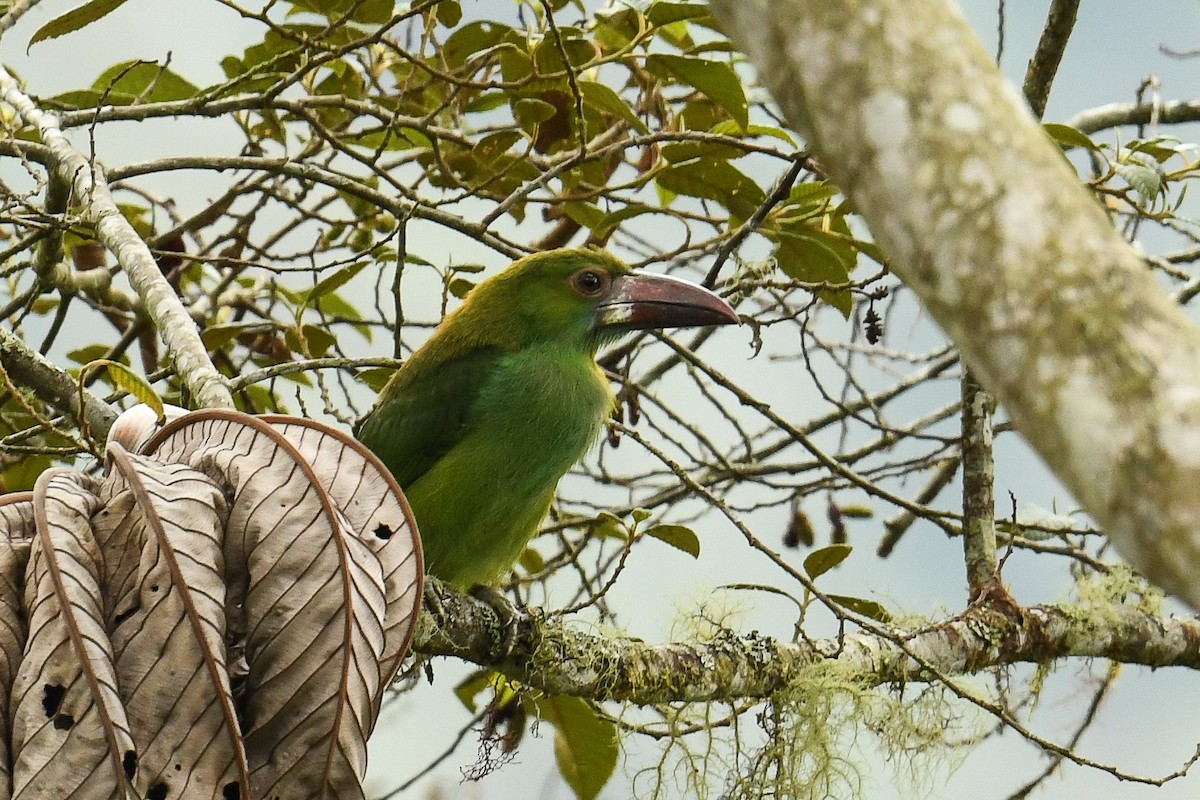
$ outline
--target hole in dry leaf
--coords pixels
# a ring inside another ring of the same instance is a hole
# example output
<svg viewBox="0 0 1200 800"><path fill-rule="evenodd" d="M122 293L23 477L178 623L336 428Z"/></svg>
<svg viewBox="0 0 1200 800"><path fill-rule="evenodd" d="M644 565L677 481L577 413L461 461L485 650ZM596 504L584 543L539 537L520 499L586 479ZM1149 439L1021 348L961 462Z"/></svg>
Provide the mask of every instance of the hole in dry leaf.
<svg viewBox="0 0 1200 800"><path fill-rule="evenodd" d="M176 772L181 772L182 768L181 764L177 763L173 766Z"/></svg>
<svg viewBox="0 0 1200 800"><path fill-rule="evenodd" d="M146 800L166 800L168 794L169 788L167 783L160 781L149 788L146 794Z"/></svg>
<svg viewBox="0 0 1200 800"><path fill-rule="evenodd" d="M69 714L59 714L54 718L53 723L54 728L58 730L69 730L75 725L75 720L73 716Z"/></svg>
<svg viewBox="0 0 1200 800"><path fill-rule="evenodd" d="M237 782L231 782L224 785L222 789L222 797L226 800L241 800L240 787Z"/></svg>
<svg viewBox="0 0 1200 800"><path fill-rule="evenodd" d="M150 584L149 589L152 592L157 592L159 589L159 585L157 584Z"/></svg>
<svg viewBox="0 0 1200 800"><path fill-rule="evenodd" d="M135 775L137 768L137 757L135 751L129 750L124 753L122 761L123 769L127 778L132 781Z"/></svg>
<svg viewBox="0 0 1200 800"><path fill-rule="evenodd" d="M65 695L65 688L57 684L47 684L44 686L43 707L47 717L52 717L56 714Z"/></svg>
<svg viewBox="0 0 1200 800"><path fill-rule="evenodd" d="M389 540L394 534L393 528L384 523L380 523L374 530L373 532L376 537L383 540Z"/></svg>
<svg viewBox="0 0 1200 800"><path fill-rule="evenodd" d="M114 620L115 625L118 626L131 617L139 611L139 606L135 606L123 611L119 612L115 615Z"/></svg>

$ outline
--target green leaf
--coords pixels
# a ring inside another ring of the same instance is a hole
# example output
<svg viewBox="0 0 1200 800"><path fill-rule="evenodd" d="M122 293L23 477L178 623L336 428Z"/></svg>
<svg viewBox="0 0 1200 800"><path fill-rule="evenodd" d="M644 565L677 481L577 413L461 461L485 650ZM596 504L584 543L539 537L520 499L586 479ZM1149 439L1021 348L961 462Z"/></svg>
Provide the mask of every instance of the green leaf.
<svg viewBox="0 0 1200 800"><path fill-rule="evenodd" d="M171 70L154 62L142 61L125 61L108 68L94 81L90 91L70 93L61 97L70 97L72 103L79 105L94 105L102 99L114 105L128 105L138 102L162 102L189 99L199 92L197 87Z"/></svg>
<svg viewBox="0 0 1200 800"><path fill-rule="evenodd" d="M646 58L645 66L648 71L664 79L669 79L692 86L726 110L743 130L748 126L748 106L741 80L730 63L670 54L651 54Z"/></svg>
<svg viewBox="0 0 1200 800"><path fill-rule="evenodd" d="M359 370L354 377L377 393L380 392L396 371L396 368L384 367L372 367Z"/></svg>
<svg viewBox="0 0 1200 800"><path fill-rule="evenodd" d="M285 339L293 349L315 358L323 357L337 341L337 337L325 328L309 324L300 326L298 341L291 341L292 330L285 331Z"/></svg>
<svg viewBox="0 0 1200 800"><path fill-rule="evenodd" d="M843 516L849 518L868 519L874 517L874 511L871 507L863 505L852 504L840 506L840 510Z"/></svg>
<svg viewBox="0 0 1200 800"><path fill-rule="evenodd" d="M708 19L711 23L711 11L708 3L686 2L668 2L664 0L659 0L651 5L646 11L646 18L653 26L661 26L681 21Z"/></svg>
<svg viewBox="0 0 1200 800"><path fill-rule="evenodd" d="M534 547L526 547L519 558L518 562L526 574L532 575L540 573L544 570L546 565L545 558Z"/></svg>
<svg viewBox="0 0 1200 800"><path fill-rule="evenodd" d="M1071 126L1059 123L1044 123L1043 128L1048 135L1062 147L1067 148L1081 147L1093 151L1100 149L1086 134Z"/></svg>
<svg viewBox="0 0 1200 800"><path fill-rule="evenodd" d="M46 455L31 455L27 454L0 471L0 484L5 492L29 491L33 489L40 474L47 469L55 465L54 459Z"/></svg>
<svg viewBox="0 0 1200 800"><path fill-rule="evenodd" d="M889 611L876 601L850 596L836 595L830 594L829 599L854 612L875 620L886 623L891 621L892 615Z"/></svg>
<svg viewBox="0 0 1200 800"><path fill-rule="evenodd" d="M1154 200L1163 192L1162 173L1158 166L1131 159L1125 163L1119 163L1114 166L1114 171L1128 183L1130 187L1144 199L1150 201Z"/></svg>
<svg viewBox="0 0 1200 800"><path fill-rule="evenodd" d="M513 113L516 120L524 129L530 130L539 124L552 118L556 112L555 106L548 102L537 98L520 98L513 103Z"/></svg>
<svg viewBox="0 0 1200 800"><path fill-rule="evenodd" d="M453 690L455 694L469 711L476 712L478 708L476 697L482 692L495 685L496 674L493 670L481 669L473 672L458 683Z"/></svg>
<svg viewBox="0 0 1200 800"><path fill-rule="evenodd" d="M555 755L560 772L579 800L594 800L610 779L615 769L619 755L619 744L616 727L612 723L602 719L590 704L579 698L563 696L544 696L534 701L534 709L538 717L555 728Z"/></svg>
<svg viewBox="0 0 1200 800"><path fill-rule="evenodd" d="M458 277L450 278L447 288L451 295L459 299L464 299L475 286L475 283L464 278Z"/></svg>
<svg viewBox="0 0 1200 800"><path fill-rule="evenodd" d="M108 345L100 344L91 344L67 352L67 357L72 361L79 364L86 364L97 360L101 360L111 349Z"/></svg>
<svg viewBox="0 0 1200 800"><path fill-rule="evenodd" d="M637 116L627 102L620 97L614 90L604 84L592 81L579 80L578 85L585 104L610 113L623 119L640 133L645 134L649 133L649 129Z"/></svg>
<svg viewBox="0 0 1200 800"><path fill-rule="evenodd" d="M690 555L694 558L698 558L700 551L700 542L697 535L692 529L681 525L662 524L656 525L645 531L645 535L659 540Z"/></svg>
<svg viewBox="0 0 1200 800"><path fill-rule="evenodd" d="M310 288L302 297L302 305L307 306L313 302L339 289L351 280L365 268L370 263L364 260L347 265L321 280Z"/></svg>
<svg viewBox="0 0 1200 800"><path fill-rule="evenodd" d="M749 218L765 200L765 194L760 186L727 161L705 158L674 165L658 173L656 180L658 186L671 192L715 201L724 205L733 217L743 220Z"/></svg>
<svg viewBox="0 0 1200 800"><path fill-rule="evenodd" d="M652 512L647 509L638 507L632 510L631 515L636 525L650 518L652 516Z"/></svg>
<svg viewBox="0 0 1200 800"><path fill-rule="evenodd" d="M508 93L501 91L491 91L482 93L476 96L466 103L464 110L469 113L490 111L508 103L509 99Z"/></svg>
<svg viewBox="0 0 1200 800"><path fill-rule="evenodd" d="M723 120L712 127L711 132L716 134L732 136L770 136L786 143L797 148L797 142L788 132L779 127L754 124L743 126L738 125L734 120Z"/></svg>
<svg viewBox="0 0 1200 800"><path fill-rule="evenodd" d="M588 525L590 535L605 538L615 538L628 541L628 530L623 521L609 512L600 512Z"/></svg>
<svg viewBox="0 0 1200 800"><path fill-rule="evenodd" d="M273 326L268 323L255 322L251 323L238 323L207 325L201 333L201 338L209 352L215 352L245 333L262 332L272 330Z"/></svg>
<svg viewBox="0 0 1200 800"><path fill-rule="evenodd" d="M606 215L596 204L579 201L568 201L561 204L562 211L570 218L584 227L594 230L603 223Z"/></svg>
<svg viewBox="0 0 1200 800"><path fill-rule="evenodd" d="M641 215L662 213L660 209L639 203L631 202L606 215L602 221L595 226L590 226L597 237L606 238L624 221Z"/></svg>
<svg viewBox="0 0 1200 800"><path fill-rule="evenodd" d="M462 11L460 3L456 0L441 0L436 7L435 12L438 22L446 28L453 28L457 26L462 18Z"/></svg>
<svg viewBox="0 0 1200 800"><path fill-rule="evenodd" d="M823 207L826 201L836 196L838 191L835 187L824 181L808 181L793 185L789 193L787 204L805 207Z"/></svg>
<svg viewBox="0 0 1200 800"><path fill-rule="evenodd" d="M440 53L441 57L451 69L458 69L470 59L477 58L483 53L502 44L507 36L513 33L512 27L488 20L481 20L458 27L447 37Z"/></svg>
<svg viewBox="0 0 1200 800"><path fill-rule="evenodd" d="M811 552L804 560L803 567L808 576L814 580L839 564L849 556L852 550L852 546L845 544L834 544Z"/></svg>
<svg viewBox="0 0 1200 800"><path fill-rule="evenodd" d="M27 51L34 43L59 37L78 30L104 17L124 4L127 0L92 0L87 3L63 14L55 18L38 29L31 38L27 46Z"/></svg>
<svg viewBox="0 0 1200 800"><path fill-rule="evenodd" d="M147 380L127 366L118 362L107 359L99 359L90 362L83 367L80 377L81 381L89 373L95 369L104 368L113 384L120 389L125 391L155 411L157 417L160 422L164 419L164 404Z"/></svg>

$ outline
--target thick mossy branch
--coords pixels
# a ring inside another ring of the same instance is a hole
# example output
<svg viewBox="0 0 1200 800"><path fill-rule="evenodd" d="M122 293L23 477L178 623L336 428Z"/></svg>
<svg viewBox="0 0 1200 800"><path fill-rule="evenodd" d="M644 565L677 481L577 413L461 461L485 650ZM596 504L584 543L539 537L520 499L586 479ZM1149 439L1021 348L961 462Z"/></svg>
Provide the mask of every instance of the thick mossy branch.
<svg viewBox="0 0 1200 800"><path fill-rule="evenodd" d="M978 672L993 666L1022 662L1040 663L1062 657L1102 657L1125 663L1200 668L1200 620L1161 617L1127 604L1048 605L1004 612L981 605L954 619L912 631L879 627L880 633L863 631L835 639L788 642L760 635L726 635L708 643L651 644L638 640L580 632L559 621L547 622L537 615L516 611L507 623L489 605L441 586L437 587L439 625L426 613L417 634L415 650L428 655L448 655L491 667L549 693L646 704L712 701L768 697L786 688L815 663L833 659L872 685L919 681Z"/></svg>

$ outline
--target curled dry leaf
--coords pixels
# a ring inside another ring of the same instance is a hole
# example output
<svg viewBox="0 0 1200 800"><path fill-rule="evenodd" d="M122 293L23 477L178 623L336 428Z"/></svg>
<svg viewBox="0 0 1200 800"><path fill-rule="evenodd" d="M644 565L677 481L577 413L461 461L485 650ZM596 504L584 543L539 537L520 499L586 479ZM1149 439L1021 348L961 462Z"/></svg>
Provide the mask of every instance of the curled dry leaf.
<svg viewBox="0 0 1200 800"><path fill-rule="evenodd" d="M10 709L11 691L22 657L22 652L27 636L23 598L24 570L29 559L30 545L36 533L33 511L33 492L23 492L0 497L0 709ZM12 740L9 713L2 713L0 717L0 797L12 797L12 755L10 744Z"/></svg>
<svg viewBox="0 0 1200 800"><path fill-rule="evenodd" d="M103 484L62 469L43 474L35 491L0 500L0 605L7 611L0 629L0 692L11 692L12 729L0 714L0 770L0 797L361 798L367 737L374 726L383 690L394 676L413 636L423 573L416 530L401 491L374 457L346 435L304 420L213 411L181 416L158 429L156 414L136 411L113 429Z"/></svg>
<svg viewBox="0 0 1200 800"><path fill-rule="evenodd" d="M221 544L227 508L223 492L203 474L179 464L166 464L127 453L116 443L108 445L110 475L104 486L108 523L94 525L99 541L106 527L114 533L106 540L134 545L140 556L135 582L110 610L111 640L117 660L117 677L139 755L136 786L144 796L202 797L249 796L249 776L226 662L224 566ZM124 572L124 559L113 559L116 575ZM111 513L114 506L131 510L124 517Z"/></svg>
<svg viewBox="0 0 1200 800"><path fill-rule="evenodd" d="M41 475L34 488L33 506L36 534L25 571L24 607L28 617L28 633L23 656L13 687L13 798L69 797L102 800L133 797L129 780L136 769L136 752L117 684L115 661L103 615L104 593L99 549L90 533L90 520L101 508L95 481L66 469L51 469Z"/></svg>

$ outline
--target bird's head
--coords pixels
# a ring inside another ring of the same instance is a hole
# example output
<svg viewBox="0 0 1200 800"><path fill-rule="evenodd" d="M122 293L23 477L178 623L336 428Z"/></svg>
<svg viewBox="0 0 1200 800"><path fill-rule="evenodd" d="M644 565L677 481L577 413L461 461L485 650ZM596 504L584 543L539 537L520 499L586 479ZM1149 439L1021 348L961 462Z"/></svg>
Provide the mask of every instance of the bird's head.
<svg viewBox="0 0 1200 800"><path fill-rule="evenodd" d="M533 254L514 263L508 269L473 290L467 305L506 306L515 317L524 341L541 340L569 341L590 350L630 330L739 323L738 315L726 301L703 287L667 275L637 272L611 254L597 249L562 249Z"/></svg>

